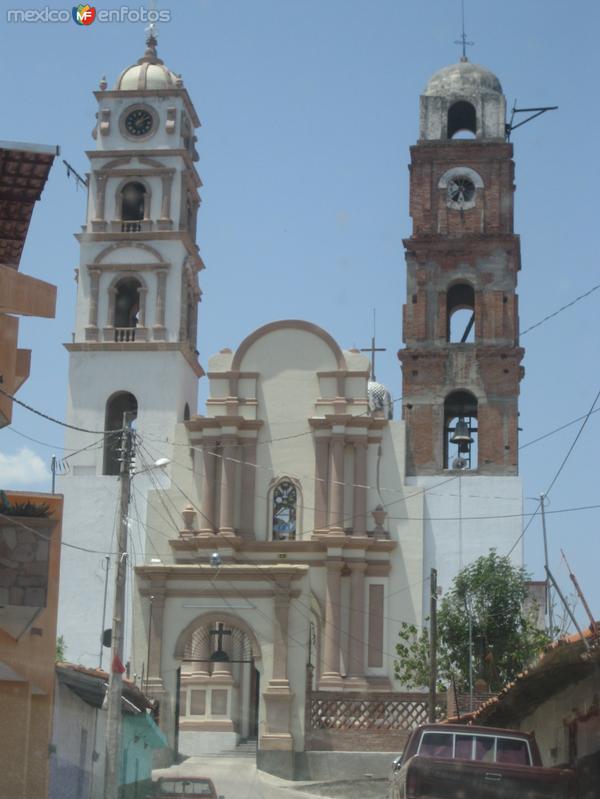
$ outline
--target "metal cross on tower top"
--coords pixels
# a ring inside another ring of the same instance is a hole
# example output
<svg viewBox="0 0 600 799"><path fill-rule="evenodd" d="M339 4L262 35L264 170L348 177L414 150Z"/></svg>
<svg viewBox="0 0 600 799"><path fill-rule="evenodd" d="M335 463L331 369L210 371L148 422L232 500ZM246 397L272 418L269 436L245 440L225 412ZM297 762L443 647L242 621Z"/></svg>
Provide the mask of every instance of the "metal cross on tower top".
<svg viewBox="0 0 600 799"><path fill-rule="evenodd" d="M461 37L453 43L462 45L462 52L461 61L468 61L466 53L466 46L473 46L474 42L468 40L465 30L465 19L464 0L461 0L462 29Z"/></svg>
<svg viewBox="0 0 600 799"><path fill-rule="evenodd" d="M371 355L371 380L375 383L375 352L382 352L386 351L386 348L377 348L375 341L375 309L373 312L373 335L371 341L371 346L368 348L361 348L360 351L363 352L369 352Z"/></svg>

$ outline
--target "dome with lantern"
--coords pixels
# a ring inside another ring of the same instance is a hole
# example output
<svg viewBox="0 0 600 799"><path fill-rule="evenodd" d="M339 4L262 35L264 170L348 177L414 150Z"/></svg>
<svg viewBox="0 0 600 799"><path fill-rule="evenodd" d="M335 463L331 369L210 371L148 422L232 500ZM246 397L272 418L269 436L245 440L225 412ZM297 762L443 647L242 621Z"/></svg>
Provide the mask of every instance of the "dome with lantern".
<svg viewBox="0 0 600 799"><path fill-rule="evenodd" d="M152 33L147 40L147 46L144 54L135 64L128 67L121 73L115 85L115 90L124 91L159 90L180 88L184 85L181 77L168 69L164 63L157 55L157 40Z"/></svg>

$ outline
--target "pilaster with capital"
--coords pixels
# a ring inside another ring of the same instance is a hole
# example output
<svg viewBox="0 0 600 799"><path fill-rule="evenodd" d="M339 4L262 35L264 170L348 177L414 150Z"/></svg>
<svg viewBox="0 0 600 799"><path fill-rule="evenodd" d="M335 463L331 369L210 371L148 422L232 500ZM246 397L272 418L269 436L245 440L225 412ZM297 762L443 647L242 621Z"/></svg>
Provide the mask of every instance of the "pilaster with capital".
<svg viewBox="0 0 600 799"><path fill-rule="evenodd" d="M166 335L165 322L166 288L167 271L163 269L156 270L157 282L157 286L155 322L153 333L154 333L154 339L165 339Z"/></svg>
<svg viewBox="0 0 600 799"><path fill-rule="evenodd" d="M367 440L357 440L354 445L354 499L353 506L354 512L353 535L358 536L366 536L367 490Z"/></svg>
<svg viewBox="0 0 600 799"><path fill-rule="evenodd" d="M273 665L272 676L263 695L265 703L265 730L260 739L259 748L265 750L278 750L291 751L293 747L293 737L291 731L291 709L293 697L288 678L288 634L290 595L290 585L277 583L274 596L273 643Z"/></svg>
<svg viewBox="0 0 600 799"><path fill-rule="evenodd" d="M344 450L345 440L343 434L333 434L331 438L330 455L330 468L329 495L330 499L329 522L329 528L331 532L343 534L344 528Z"/></svg>
<svg viewBox="0 0 600 799"><path fill-rule="evenodd" d="M325 620L323 635L323 647L324 657L323 672L321 676L321 682L324 686L328 683L337 686L341 681L340 668L340 639L341 617L341 573L343 565L342 560L338 558L328 558L326 562L327 573L326 577Z"/></svg>
<svg viewBox="0 0 600 799"><path fill-rule="evenodd" d="M163 627L165 600L165 586L164 581L158 582L153 580L149 590L148 604L149 636L147 678L149 685L162 685L162 675L161 671L162 653Z"/></svg>
<svg viewBox="0 0 600 799"><path fill-rule="evenodd" d="M215 439L204 439L202 444L203 466L201 488L201 498L202 508L201 521L199 533L200 536L211 536L216 532L215 507L217 462L216 445Z"/></svg>
<svg viewBox="0 0 600 799"><path fill-rule="evenodd" d="M315 508L314 527L315 531L327 529L328 473L329 445L329 437L320 436L315 438Z"/></svg>
<svg viewBox="0 0 600 799"><path fill-rule="evenodd" d="M350 679L354 682L358 680L365 681L365 638L366 620L364 595L365 597L365 574L367 566L366 561L349 562L351 571L350 584L350 594L349 657L348 670Z"/></svg>
<svg viewBox="0 0 600 799"><path fill-rule="evenodd" d="M235 481L236 466L235 457L236 453L237 441L234 437L227 436L222 439L222 455L221 472L219 533L223 535L235 535L233 523L234 517Z"/></svg>
<svg viewBox="0 0 600 799"><path fill-rule="evenodd" d="M87 340L98 340L98 309L99 293L100 269L89 268L90 284L90 298L88 324L85 335Z"/></svg>

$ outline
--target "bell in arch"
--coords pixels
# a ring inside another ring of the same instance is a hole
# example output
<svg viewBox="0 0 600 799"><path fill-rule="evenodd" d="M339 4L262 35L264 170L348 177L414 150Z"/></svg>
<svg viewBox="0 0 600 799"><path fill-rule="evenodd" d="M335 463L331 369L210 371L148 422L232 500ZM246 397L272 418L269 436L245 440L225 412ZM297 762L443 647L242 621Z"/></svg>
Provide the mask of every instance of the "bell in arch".
<svg viewBox="0 0 600 799"><path fill-rule="evenodd" d="M452 435L450 439L450 443L458 445L459 453L468 453L470 446L473 442L470 432L470 428L464 418L459 418Z"/></svg>

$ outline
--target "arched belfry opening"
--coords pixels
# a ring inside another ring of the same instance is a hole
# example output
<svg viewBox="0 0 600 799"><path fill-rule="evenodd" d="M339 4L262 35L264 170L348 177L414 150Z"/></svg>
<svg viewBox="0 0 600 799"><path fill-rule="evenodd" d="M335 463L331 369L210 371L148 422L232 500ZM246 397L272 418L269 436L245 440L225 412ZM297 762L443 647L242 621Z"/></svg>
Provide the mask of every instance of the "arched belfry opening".
<svg viewBox="0 0 600 799"><path fill-rule="evenodd" d="M448 469L473 470L478 468L478 448L477 444L478 426L478 403L476 397L468 391L461 390L450 393L446 398L444 404L444 466Z"/></svg>
<svg viewBox="0 0 600 799"><path fill-rule="evenodd" d="M137 419L138 405L137 400L133 394L124 391L113 394L106 403L105 426L105 431L118 431L113 434L107 434L105 439L103 471L103 475L120 475L120 458L121 436L120 432L123 428L124 414L127 413L127 423L132 427Z"/></svg>
<svg viewBox="0 0 600 799"><path fill-rule="evenodd" d="M122 228L123 232L136 232L141 230L141 222L146 216L146 210L147 192L145 186L138 181L132 181L125 184L121 190L121 212Z"/></svg>
<svg viewBox="0 0 600 799"><path fill-rule="evenodd" d="M451 286L447 293L446 311L447 315L447 342L452 343L473 343L475 336L475 295L473 287L467 283L459 283Z"/></svg>
<svg viewBox="0 0 600 799"><path fill-rule="evenodd" d="M141 284L138 279L132 277L128 278L124 278L115 285L115 291L114 326L117 328L135 328L138 323L140 307L140 294Z"/></svg>
<svg viewBox="0 0 600 799"><path fill-rule="evenodd" d="M207 751L214 751L215 735L219 735L223 749L233 749L240 739L256 739L258 735L260 675L255 663L255 643L244 629L236 626L233 619L225 613L221 619L218 613L191 631L185 644L181 661L181 688L179 706L179 726L180 748L183 753L192 755Z"/></svg>
<svg viewBox="0 0 600 799"><path fill-rule="evenodd" d="M448 108L447 133L448 139L459 138L474 138L477 133L477 124L475 107L470 103L466 101L457 101Z"/></svg>

